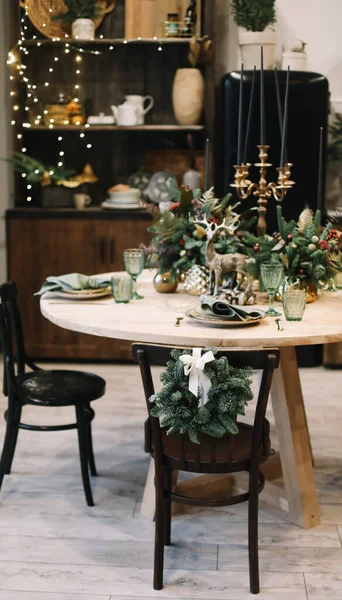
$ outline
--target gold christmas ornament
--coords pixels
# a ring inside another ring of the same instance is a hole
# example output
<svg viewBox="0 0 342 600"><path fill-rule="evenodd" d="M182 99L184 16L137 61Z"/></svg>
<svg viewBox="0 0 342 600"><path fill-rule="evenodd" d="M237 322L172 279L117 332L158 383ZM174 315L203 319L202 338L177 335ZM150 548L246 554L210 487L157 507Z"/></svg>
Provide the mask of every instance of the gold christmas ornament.
<svg viewBox="0 0 342 600"><path fill-rule="evenodd" d="M178 284L178 280L177 276L170 271L166 271L161 273L157 273L153 281L154 286L157 292L162 293L173 293L176 291Z"/></svg>
<svg viewBox="0 0 342 600"><path fill-rule="evenodd" d="M301 213L299 216L298 223L298 227L299 231L303 231L309 227L312 223L313 219L313 213L311 209L307 208L305 208Z"/></svg>
<svg viewBox="0 0 342 600"><path fill-rule="evenodd" d="M184 287L185 291L189 294L195 296L199 296L208 293L209 283L209 270L204 266L198 265L194 265L185 273Z"/></svg>

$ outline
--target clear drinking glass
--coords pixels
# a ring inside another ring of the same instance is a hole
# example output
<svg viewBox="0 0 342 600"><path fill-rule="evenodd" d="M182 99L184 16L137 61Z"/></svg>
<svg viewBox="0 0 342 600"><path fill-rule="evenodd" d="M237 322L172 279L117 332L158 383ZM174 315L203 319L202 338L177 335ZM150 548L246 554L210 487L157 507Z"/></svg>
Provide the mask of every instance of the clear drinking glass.
<svg viewBox="0 0 342 600"><path fill-rule="evenodd" d="M145 252L141 249L134 248L125 250L123 254L124 258L125 269L132 279L132 299L141 299L144 298L137 293L137 278L144 268L145 262Z"/></svg>
<svg viewBox="0 0 342 600"><path fill-rule="evenodd" d="M301 321L305 310L306 304L306 290L294 289L290 289L283 292L283 304L284 314L287 321Z"/></svg>
<svg viewBox="0 0 342 600"><path fill-rule="evenodd" d="M270 262L261 264L261 274L263 283L265 288L269 293L269 308L265 315L270 316L280 316L281 314L274 309L274 296L278 289L282 281L284 273L283 265L279 263L272 263Z"/></svg>
<svg viewBox="0 0 342 600"><path fill-rule="evenodd" d="M116 303L123 304L127 304L132 298L132 280L126 276L115 276L111 278L111 286L113 297Z"/></svg>

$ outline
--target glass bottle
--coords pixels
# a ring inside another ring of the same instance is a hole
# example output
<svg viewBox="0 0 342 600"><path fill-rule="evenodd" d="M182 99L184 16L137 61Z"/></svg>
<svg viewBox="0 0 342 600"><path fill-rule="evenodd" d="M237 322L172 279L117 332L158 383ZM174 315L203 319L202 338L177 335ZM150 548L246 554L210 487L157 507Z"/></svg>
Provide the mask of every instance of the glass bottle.
<svg viewBox="0 0 342 600"><path fill-rule="evenodd" d="M191 0L191 1L186 11L184 19L184 35L187 36L191 37L195 32L197 21L197 0Z"/></svg>

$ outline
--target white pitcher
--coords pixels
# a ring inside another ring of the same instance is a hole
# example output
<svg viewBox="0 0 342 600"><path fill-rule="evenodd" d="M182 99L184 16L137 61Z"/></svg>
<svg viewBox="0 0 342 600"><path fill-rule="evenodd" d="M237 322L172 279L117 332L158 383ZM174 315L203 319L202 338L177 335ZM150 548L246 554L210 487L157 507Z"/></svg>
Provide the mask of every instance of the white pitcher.
<svg viewBox="0 0 342 600"><path fill-rule="evenodd" d="M137 107L139 111L138 121L137 125L144 125L144 116L151 110L154 105L154 101L153 97L149 95L145 96L137 95L126 95L125 100L130 103ZM149 100L149 104L144 108L144 103Z"/></svg>
<svg viewBox="0 0 342 600"><path fill-rule="evenodd" d="M138 125L139 118L140 114L139 112L139 108L130 102L126 101L122 105L118 106L111 106L114 116L117 125L122 126L134 126Z"/></svg>

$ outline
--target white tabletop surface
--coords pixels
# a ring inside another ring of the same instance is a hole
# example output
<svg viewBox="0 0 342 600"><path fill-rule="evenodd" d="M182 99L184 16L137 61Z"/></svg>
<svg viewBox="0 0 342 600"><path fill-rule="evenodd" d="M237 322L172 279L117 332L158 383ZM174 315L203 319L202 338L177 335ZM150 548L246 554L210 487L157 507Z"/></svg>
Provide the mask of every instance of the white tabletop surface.
<svg viewBox="0 0 342 600"><path fill-rule="evenodd" d="M138 291L145 299L133 301L125 305L115 304L111 296L94 301L69 301L47 294L41 298L41 312L49 320L62 328L99 336L124 340L186 346L223 346L227 347L250 346L284 346L307 345L342 341L342 291L326 292L315 302L306 306L304 316L301 322L287 322L282 315L283 332L278 331L274 318L265 318L260 324L242 327L216 327L203 325L186 317L181 322L180 327L175 327L176 316L192 307L199 306L199 299L186 294L181 284L175 294L161 294L156 292L152 284L153 274L145 270L138 279ZM277 302L276 307L282 312L281 304ZM265 310L265 304L259 307Z"/></svg>

